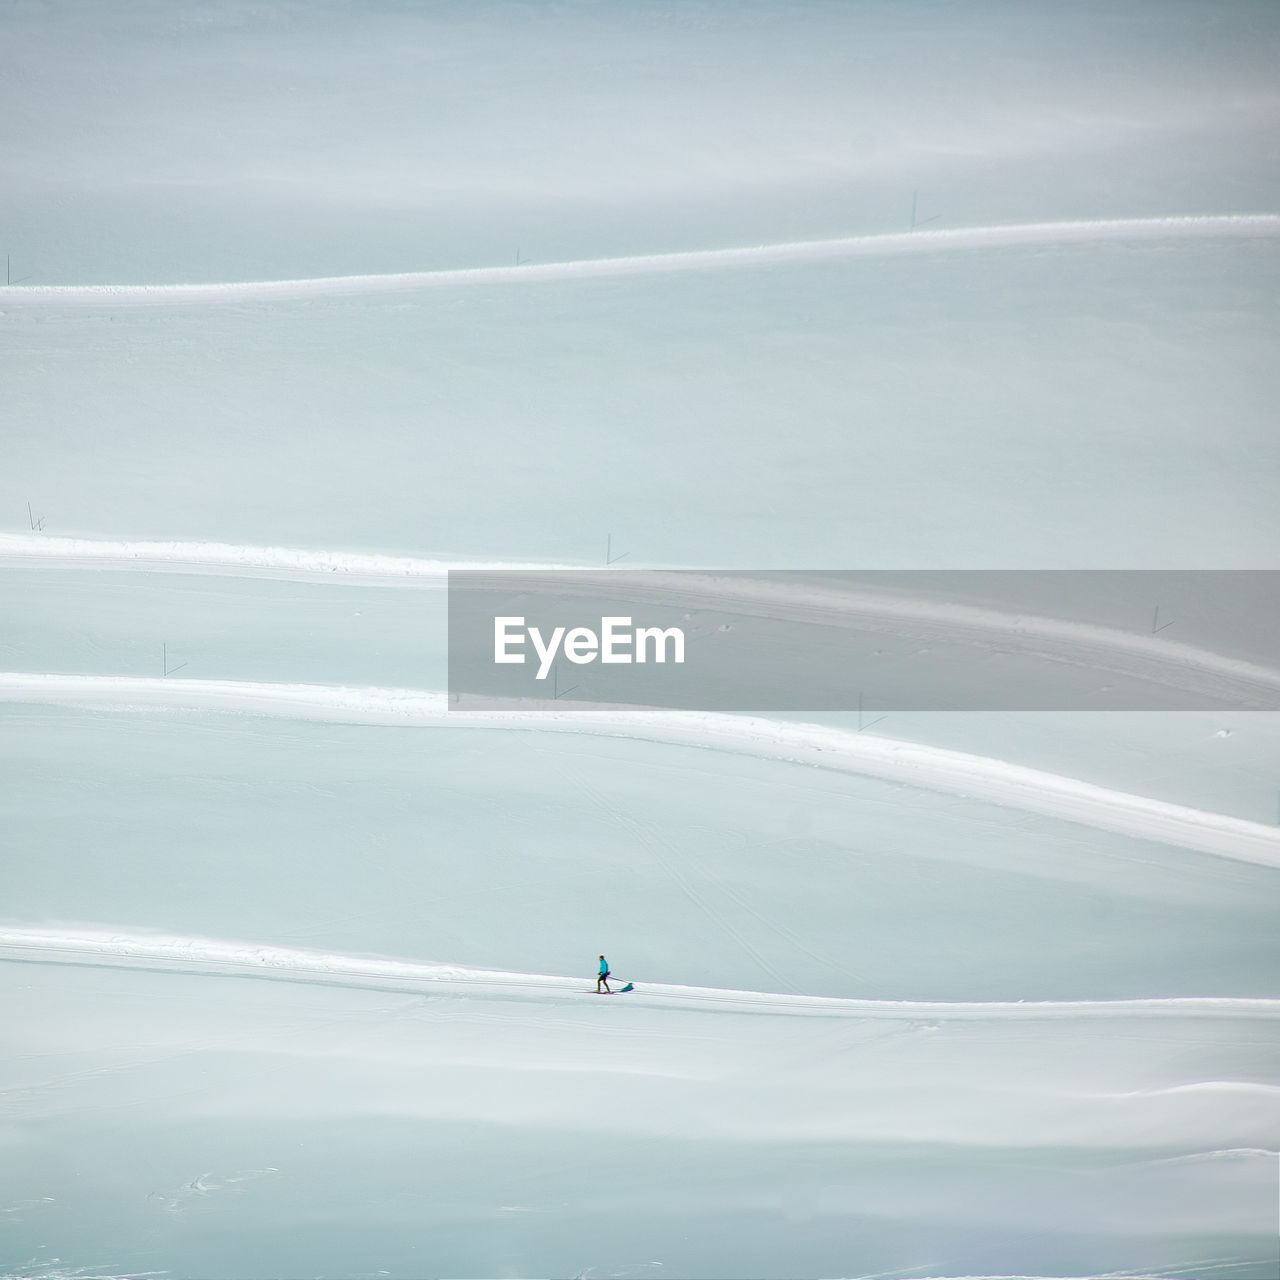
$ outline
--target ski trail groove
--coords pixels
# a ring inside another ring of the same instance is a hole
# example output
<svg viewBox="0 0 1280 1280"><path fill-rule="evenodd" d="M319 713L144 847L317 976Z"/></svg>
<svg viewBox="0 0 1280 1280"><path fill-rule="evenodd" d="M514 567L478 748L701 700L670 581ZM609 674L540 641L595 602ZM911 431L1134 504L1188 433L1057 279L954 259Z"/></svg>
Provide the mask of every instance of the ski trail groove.
<svg viewBox="0 0 1280 1280"><path fill-rule="evenodd" d="M419 291L435 287L503 285L604 278L985 249L1095 242L1274 237L1280 235L1280 214L1244 214L1027 223L876 234L809 241L536 264L290 280L152 285L5 286L0 291L3 306L146 306L375 296Z"/></svg>
<svg viewBox="0 0 1280 1280"><path fill-rule="evenodd" d="M1280 867L1280 828L1117 791L1091 783L987 757L819 725L709 712L607 709L551 711L509 710L449 711L447 694L417 690L158 678L0 673L0 701L118 710L213 711L333 723L559 733L632 739L812 766L980 800L1139 838L1269 867Z"/></svg>
<svg viewBox="0 0 1280 1280"><path fill-rule="evenodd" d="M60 567L272 577L303 581L386 582L444 588L450 570L483 571L497 575L538 571L541 585L554 590L562 573L566 590L597 589L610 598L622 597L637 603L679 604L694 608L725 608L749 615L893 635L901 638L981 647L996 644L1049 661L1159 685L1253 709L1280 709L1280 670L1171 639L1096 624L871 590L850 583L836 588L806 579L783 582L685 570L653 578L650 571L601 571L550 564L449 560L352 552L216 543L80 539L0 532L0 561L32 568L51 563Z"/></svg>
<svg viewBox="0 0 1280 1280"><path fill-rule="evenodd" d="M522 973L185 936L168 936L112 930L67 930L0 925L0 961L133 969L207 977L244 978L446 996L517 1000L599 999L587 984L588 978ZM716 1012L891 1019L942 1018L978 1020L1164 1017L1280 1018L1280 1000L1226 997L1191 997L1055 1002L931 1002L842 998L645 983L627 997L630 1003L670 1008L701 1008Z"/></svg>
<svg viewBox="0 0 1280 1280"><path fill-rule="evenodd" d="M273 577L298 581L407 580L444 588L449 570L520 572L554 569L571 570L573 566L549 563L451 559L300 548L173 540L100 539L50 536L42 534L0 533L0 562L8 561L19 567L57 566L76 569L93 568L133 571Z"/></svg>

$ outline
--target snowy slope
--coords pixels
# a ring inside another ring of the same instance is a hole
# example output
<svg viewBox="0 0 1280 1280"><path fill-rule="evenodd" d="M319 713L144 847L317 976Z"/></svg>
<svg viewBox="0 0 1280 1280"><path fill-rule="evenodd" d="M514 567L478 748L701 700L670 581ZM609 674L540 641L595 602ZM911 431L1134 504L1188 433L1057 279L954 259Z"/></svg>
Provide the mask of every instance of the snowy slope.
<svg viewBox="0 0 1280 1280"><path fill-rule="evenodd" d="M636 562L714 568L1270 568L1278 535L1271 480L1278 458L1269 407L1277 394L1273 289L1280 243L1267 236L1029 246L542 282L440 285L403 294L208 304L31 306L23 285L6 305L0 369L15 422L0 500L25 525L27 502L52 535L295 547L459 560L603 563L607 537ZM129 464L105 479L99 461L106 443Z"/></svg>
<svg viewBox="0 0 1280 1280"><path fill-rule="evenodd" d="M718 568L1276 569L1278 172L1280 14L1269 3L801 3L354 5L58 0L0 14L0 211L11 282L0 288L0 1027L0 1276L51 1279L576 1276L583 1280L1000 1276L1274 1280L1280 1266L1280 936L1276 933L1280 727L1274 713L894 713L865 729L845 714L790 718L617 710L451 712L446 695L444 574L473 568L682 566L750 610L815 610L889 635L1017 651L1195 693L1275 694L1271 600L1231 636L1209 612L1148 635L1151 601L1084 618L1036 600L1014 617L980 600L798 599L714 577ZM593 994L600 950L635 992Z"/></svg>

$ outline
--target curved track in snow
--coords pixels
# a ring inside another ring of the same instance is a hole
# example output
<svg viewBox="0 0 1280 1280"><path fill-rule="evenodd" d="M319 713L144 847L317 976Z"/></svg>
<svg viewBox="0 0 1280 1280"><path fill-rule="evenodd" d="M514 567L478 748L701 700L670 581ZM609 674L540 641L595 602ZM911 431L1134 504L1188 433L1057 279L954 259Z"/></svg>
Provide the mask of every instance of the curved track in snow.
<svg viewBox="0 0 1280 1280"><path fill-rule="evenodd" d="M986 249L1096 242L1280 237L1280 214L1252 214L1051 222L903 232L731 248L523 265L289 280L199 284L94 286L7 286L0 290L0 305L58 305L123 306L268 301L410 293L436 287L521 284L802 263Z"/></svg>
<svg viewBox="0 0 1280 1280"><path fill-rule="evenodd" d="M59 930L0 926L0 961L137 969L213 977L253 977L283 982L409 992L430 996L455 996L542 1001L596 996L589 979L494 970L183 936L165 936L105 930ZM1280 1018L1280 999L1205 997L1053 1002L926 1002L838 998L647 983L627 997L630 1003L731 1013L895 1019L1039 1019L1185 1016Z"/></svg>
<svg viewBox="0 0 1280 1280"><path fill-rule="evenodd" d="M1280 868L1280 828L1108 789L1091 783L986 757L826 726L706 712L617 709L536 711L519 708L452 712L444 693L401 689L156 678L0 673L0 700L111 709L200 710L351 724L561 733L634 739L808 765L973 798L1139 838L1251 863Z"/></svg>
<svg viewBox="0 0 1280 1280"><path fill-rule="evenodd" d="M865 589L853 584L838 587L688 571L654 580L643 570L597 570L545 563L452 560L343 551L203 542L83 539L0 532L0 564L239 576L261 576L306 581L399 583L443 588L450 570L483 571L496 574L538 572L543 586L579 594L584 588L642 603L721 609L763 617L888 634L911 639L981 647L995 644L1054 662L1163 686L1249 709L1280 709L1280 670L1163 637L1094 624ZM559 573L573 576L558 582Z"/></svg>
<svg viewBox="0 0 1280 1280"><path fill-rule="evenodd" d="M41 534L0 533L0 562L19 567L49 567L228 576L265 577L303 581L409 580L417 584L444 588L449 571L524 572L539 570L574 570L574 566L551 563L450 559L288 547L168 540L104 539L60 537Z"/></svg>

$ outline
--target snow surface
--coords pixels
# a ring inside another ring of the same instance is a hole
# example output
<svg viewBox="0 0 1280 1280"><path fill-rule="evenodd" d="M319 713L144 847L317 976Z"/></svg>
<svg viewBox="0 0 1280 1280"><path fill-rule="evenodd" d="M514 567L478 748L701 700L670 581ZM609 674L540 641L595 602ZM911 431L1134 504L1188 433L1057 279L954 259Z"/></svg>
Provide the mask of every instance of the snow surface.
<svg viewBox="0 0 1280 1280"><path fill-rule="evenodd" d="M716 576L717 569L1276 569L1278 564L1279 10L1268 2L995 3L364 4L61 0L8 6L0 18L0 211L11 282L0 290L0 849L0 1275L18 1277L578 1277L585 1279L998 1276L1272 1280L1280 1273L1280 725L1274 712L892 714L867 727L837 713L795 719L614 709L451 711L446 695L444 575L451 569L591 568L690 567L742 609L819 611L853 628L1004 653L1022 645L1088 671L1254 700L1275 693L1273 600L1232 631L1160 599L1085 615L1049 597L1011 615L978 600L831 599ZM635 992L593 994L600 950Z"/></svg>
<svg viewBox="0 0 1280 1280"><path fill-rule="evenodd" d="M1015 764L823 726L705 712L626 710L590 706L576 711L453 711L447 694L409 690L269 684L169 677L71 676L0 673L0 695L11 701L126 708L207 709L352 723L577 733L592 736L618 736L693 746L858 773L969 796L1209 853L1280 868L1280 828L1107 790L1088 783L1032 770Z"/></svg>
<svg viewBox="0 0 1280 1280"><path fill-rule="evenodd" d="M124 286L19 286L5 296L7 306L31 303L45 308L59 303L110 306L299 299L405 293L437 287L494 284L511 285L660 273L742 268L871 257L928 254L966 249L1102 241L1159 241L1196 238L1280 236L1280 214L1079 221L935 230L723 249L513 266L291 280Z"/></svg>

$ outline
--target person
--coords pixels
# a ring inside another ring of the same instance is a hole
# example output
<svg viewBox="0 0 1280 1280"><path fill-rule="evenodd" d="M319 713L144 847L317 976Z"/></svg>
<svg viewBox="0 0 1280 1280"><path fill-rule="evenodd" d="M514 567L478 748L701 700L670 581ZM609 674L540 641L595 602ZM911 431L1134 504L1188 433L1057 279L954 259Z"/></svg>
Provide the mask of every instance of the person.
<svg viewBox="0 0 1280 1280"><path fill-rule="evenodd" d="M610 972L608 964L604 955L600 955L599 959L597 989L597 993L601 993L603 985L603 992L613 994L608 984L608 979L610 976Z"/></svg>

